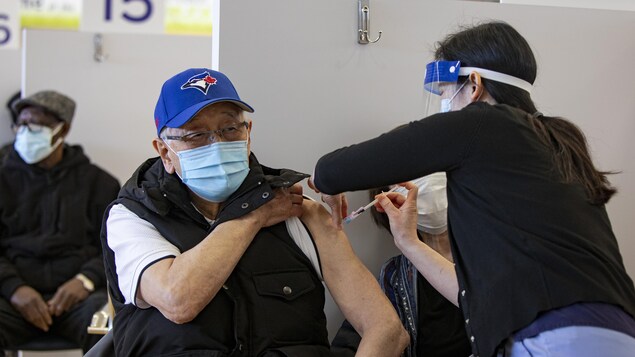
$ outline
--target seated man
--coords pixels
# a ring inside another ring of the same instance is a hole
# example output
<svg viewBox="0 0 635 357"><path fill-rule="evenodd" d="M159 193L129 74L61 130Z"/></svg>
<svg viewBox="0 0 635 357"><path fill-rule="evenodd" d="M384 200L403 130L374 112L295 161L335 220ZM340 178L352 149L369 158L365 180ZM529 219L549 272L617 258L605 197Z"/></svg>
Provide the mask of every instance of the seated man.
<svg viewBox="0 0 635 357"><path fill-rule="evenodd" d="M76 103L66 96L54 91L42 91L14 103L13 107L18 115L13 126L17 136L0 167L0 355L4 348L20 344L44 334L58 335L75 342L86 351L101 337L86 334L93 314L106 303L105 278L99 235L103 215L106 208L115 198L120 187L116 179L98 167L90 163L80 146L70 146L63 143L70 129Z"/></svg>
<svg viewBox="0 0 635 357"><path fill-rule="evenodd" d="M374 278L355 256L344 233L331 224L330 214L318 203L303 199L298 182L309 176L290 170L269 168L261 165L250 151L251 120L244 116L244 111L253 112L252 108L240 99L229 79L221 73L201 68L182 71L164 83L155 111L157 135L152 144L160 157L150 159L140 166L124 187L108 213L102 234L108 280L116 311L113 330L116 355L181 356L330 356L324 311L324 281L341 310L361 334L360 355L399 356L408 342L407 333Z"/></svg>

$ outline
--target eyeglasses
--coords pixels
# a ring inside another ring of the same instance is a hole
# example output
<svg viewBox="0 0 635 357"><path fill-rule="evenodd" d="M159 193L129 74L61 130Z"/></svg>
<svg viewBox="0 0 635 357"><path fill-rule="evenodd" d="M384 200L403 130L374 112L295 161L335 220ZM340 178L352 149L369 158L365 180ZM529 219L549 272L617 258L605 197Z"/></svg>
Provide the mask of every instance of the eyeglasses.
<svg viewBox="0 0 635 357"><path fill-rule="evenodd" d="M233 141L244 140L247 132L248 123L245 121L216 130L203 131L186 134L181 136L165 136L162 138L169 140L176 140L185 142L187 145L197 147L216 142L218 138L225 141Z"/></svg>
<svg viewBox="0 0 635 357"><path fill-rule="evenodd" d="M42 132L42 131L45 127L47 128L51 128L50 126L46 125L31 123L21 123L17 124L11 124L11 127L14 133L18 133L21 127L26 127L29 132L33 133L37 133Z"/></svg>

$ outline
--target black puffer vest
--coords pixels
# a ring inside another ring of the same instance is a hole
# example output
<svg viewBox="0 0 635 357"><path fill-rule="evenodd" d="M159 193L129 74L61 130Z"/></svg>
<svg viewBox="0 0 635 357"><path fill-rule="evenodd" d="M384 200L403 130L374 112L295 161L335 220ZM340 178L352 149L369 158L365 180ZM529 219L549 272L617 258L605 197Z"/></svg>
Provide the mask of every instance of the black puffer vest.
<svg viewBox="0 0 635 357"><path fill-rule="evenodd" d="M196 318L188 323L179 325L167 320L156 308L142 309L125 303L118 286L114 252L107 247L106 223L102 232L107 275L116 312L114 324L114 339L118 356L328 356L328 343L324 305L324 288L309 260L291 239L284 223L263 229L258 233L221 290ZM289 186L307 176L290 170L274 170L261 166L252 154L250 160L250 172L241 187L225 202L212 226L192 206L186 189L177 176L167 174L158 158L149 160L141 166L123 188L116 203L122 204L143 219L153 224L162 235L183 252L189 250L201 241L219 224L239 217L259 207L273 198L273 188Z"/></svg>

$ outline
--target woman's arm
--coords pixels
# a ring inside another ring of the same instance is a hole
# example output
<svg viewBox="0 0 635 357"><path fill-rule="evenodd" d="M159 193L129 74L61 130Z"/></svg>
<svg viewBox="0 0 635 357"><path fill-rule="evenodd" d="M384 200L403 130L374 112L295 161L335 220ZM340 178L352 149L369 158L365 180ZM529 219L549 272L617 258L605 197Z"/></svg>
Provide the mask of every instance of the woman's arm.
<svg viewBox="0 0 635 357"><path fill-rule="evenodd" d="M471 105L460 111L437 114L402 126L369 140L339 149L321 157L315 167L312 182L317 190L325 194L333 195L344 192L380 187L407 181L436 172L447 171L458 166L468 153L480 126L484 110L479 106Z"/></svg>
<svg viewBox="0 0 635 357"><path fill-rule="evenodd" d="M416 266L418 270L433 287L454 305L458 306L458 281L453 263L424 243L420 241L417 235L417 203L418 187L410 182L403 184L409 191L407 197L397 193L383 193L378 196L378 209L386 213L389 218L391 231L396 245L407 258Z"/></svg>

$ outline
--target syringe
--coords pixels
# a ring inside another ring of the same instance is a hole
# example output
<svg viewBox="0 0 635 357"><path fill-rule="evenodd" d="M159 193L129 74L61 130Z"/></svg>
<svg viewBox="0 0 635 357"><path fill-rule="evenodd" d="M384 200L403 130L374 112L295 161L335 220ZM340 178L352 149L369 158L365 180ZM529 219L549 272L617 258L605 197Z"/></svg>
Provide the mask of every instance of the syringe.
<svg viewBox="0 0 635 357"><path fill-rule="evenodd" d="M378 202L378 199L374 199L374 200L365 206L361 207L358 209L354 211L343 219L344 224L345 223L349 223ZM400 185L396 185L388 191L386 191L386 193L395 191L399 186Z"/></svg>

